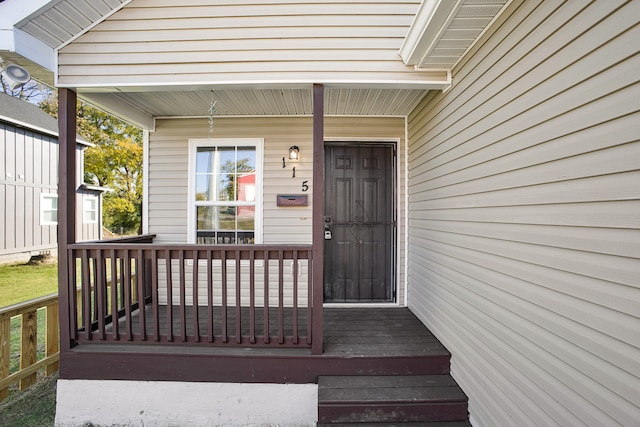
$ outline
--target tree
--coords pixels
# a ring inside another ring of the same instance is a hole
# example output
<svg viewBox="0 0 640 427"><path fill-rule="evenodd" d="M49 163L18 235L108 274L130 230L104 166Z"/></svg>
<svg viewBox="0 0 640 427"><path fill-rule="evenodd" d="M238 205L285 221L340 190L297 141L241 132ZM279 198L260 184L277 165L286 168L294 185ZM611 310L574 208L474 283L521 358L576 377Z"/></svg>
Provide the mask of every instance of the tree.
<svg viewBox="0 0 640 427"><path fill-rule="evenodd" d="M78 102L77 126L79 135L95 146L85 149L84 182L110 188L115 191L106 193L104 197L103 222L105 227L113 231L130 233L139 231L141 222L142 180L142 130L90 105ZM39 104L43 110L56 117L58 105L57 98L52 95Z"/></svg>

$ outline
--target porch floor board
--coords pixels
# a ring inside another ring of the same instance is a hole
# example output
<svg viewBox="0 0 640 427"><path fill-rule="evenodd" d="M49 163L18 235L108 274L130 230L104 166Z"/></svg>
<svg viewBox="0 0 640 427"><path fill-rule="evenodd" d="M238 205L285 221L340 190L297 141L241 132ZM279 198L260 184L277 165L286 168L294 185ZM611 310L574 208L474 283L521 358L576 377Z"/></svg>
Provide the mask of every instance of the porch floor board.
<svg viewBox="0 0 640 427"><path fill-rule="evenodd" d="M324 353L314 356L308 348L283 348L225 347L209 345L155 344L150 332L147 344L127 342L124 336L117 343L108 333L104 342L83 342L61 357L69 359L68 363L62 363L60 378L195 381L305 383L315 383L320 375L411 375L448 374L450 353L407 308L395 307L337 308L324 308ZM235 333L235 320L229 317L229 340L233 340L231 333ZM187 334L192 333L193 322L187 321ZM306 324L300 323L299 332L306 335ZM147 319L147 329L152 332L152 323ZM138 326L137 319L132 326L135 334ZM271 316L271 322L277 322L277 317ZM206 329L201 328L201 334L206 336ZM146 306L148 316L151 307Z"/></svg>

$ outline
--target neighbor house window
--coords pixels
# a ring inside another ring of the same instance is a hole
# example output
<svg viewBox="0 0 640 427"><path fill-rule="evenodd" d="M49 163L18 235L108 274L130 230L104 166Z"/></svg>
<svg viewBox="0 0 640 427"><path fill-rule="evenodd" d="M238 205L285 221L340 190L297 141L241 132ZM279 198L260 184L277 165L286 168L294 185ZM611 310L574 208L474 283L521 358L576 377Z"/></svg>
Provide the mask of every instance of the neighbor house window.
<svg viewBox="0 0 640 427"><path fill-rule="evenodd" d="M190 240L200 244L252 244L261 242L262 192L262 140L254 139L213 139L191 141L190 212Z"/></svg>
<svg viewBox="0 0 640 427"><path fill-rule="evenodd" d="M58 222L58 194L50 194L42 193L40 207L41 205L40 221L41 225L56 225Z"/></svg>
<svg viewBox="0 0 640 427"><path fill-rule="evenodd" d="M98 223L98 197L90 195L85 195L83 203L83 223Z"/></svg>

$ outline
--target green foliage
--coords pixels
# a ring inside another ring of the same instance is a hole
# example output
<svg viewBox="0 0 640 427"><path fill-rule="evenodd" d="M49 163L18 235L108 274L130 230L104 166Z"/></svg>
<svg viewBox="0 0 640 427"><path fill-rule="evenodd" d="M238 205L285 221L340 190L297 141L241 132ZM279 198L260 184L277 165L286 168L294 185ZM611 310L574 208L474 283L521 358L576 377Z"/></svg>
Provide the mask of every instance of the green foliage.
<svg viewBox="0 0 640 427"><path fill-rule="evenodd" d="M77 123L79 135L95 145L86 149L84 169L86 182L115 190L104 195L103 223L107 228L115 232L135 233L139 231L141 222L142 182L142 165L143 151L141 130L123 121L92 106L79 102L77 108L78 112ZM57 97L51 96L39 104L41 108L50 114L57 116Z"/></svg>
<svg viewBox="0 0 640 427"><path fill-rule="evenodd" d="M126 234L125 231L137 231L140 227L140 222L141 216L139 204L135 204L131 199L120 197L110 192L104 199L104 226L115 233Z"/></svg>

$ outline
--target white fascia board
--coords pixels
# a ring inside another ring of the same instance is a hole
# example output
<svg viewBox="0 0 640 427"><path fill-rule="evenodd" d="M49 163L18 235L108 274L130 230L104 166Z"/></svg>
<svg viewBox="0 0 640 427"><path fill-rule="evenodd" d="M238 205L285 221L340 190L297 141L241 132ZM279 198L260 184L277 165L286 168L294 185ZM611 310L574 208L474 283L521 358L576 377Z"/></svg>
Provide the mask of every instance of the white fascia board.
<svg viewBox="0 0 640 427"><path fill-rule="evenodd" d="M151 115L119 99L114 95L107 93L82 93L78 95L91 104L143 129L155 130L155 118Z"/></svg>
<svg viewBox="0 0 640 427"><path fill-rule="evenodd" d="M13 33L15 46L15 52L23 57L28 59L50 71L54 72L56 67L55 54L54 49L34 37L19 29L14 29Z"/></svg>
<svg viewBox="0 0 640 427"><path fill-rule="evenodd" d="M13 28L5 28L0 26L0 51L14 51L15 42L14 41L14 35Z"/></svg>
<svg viewBox="0 0 640 427"><path fill-rule="evenodd" d="M462 4L464 0L424 0L420 6L407 35L399 51L399 53L405 65L418 65L431 51L455 15Z"/></svg>

